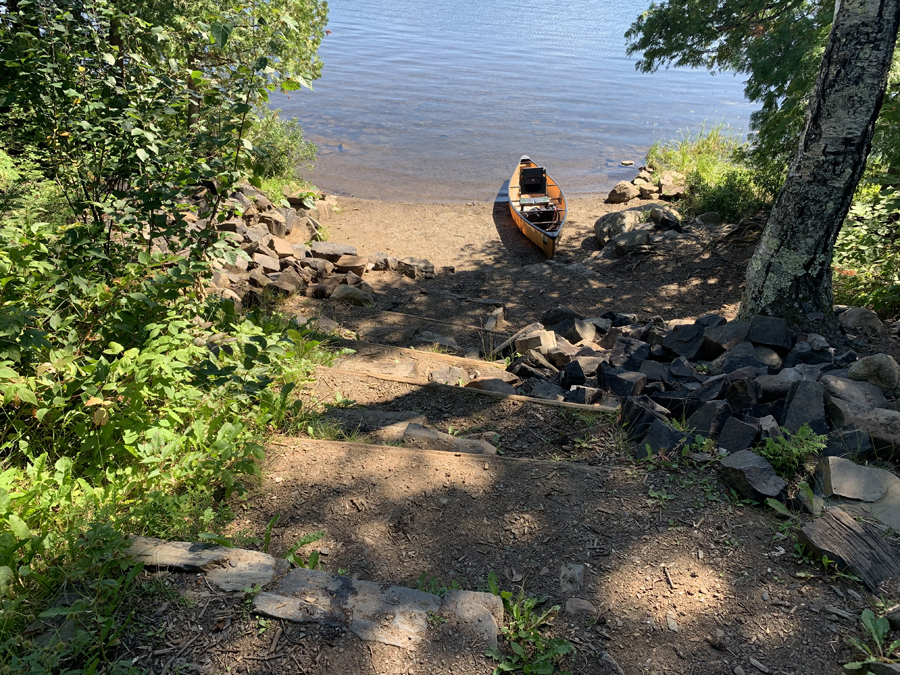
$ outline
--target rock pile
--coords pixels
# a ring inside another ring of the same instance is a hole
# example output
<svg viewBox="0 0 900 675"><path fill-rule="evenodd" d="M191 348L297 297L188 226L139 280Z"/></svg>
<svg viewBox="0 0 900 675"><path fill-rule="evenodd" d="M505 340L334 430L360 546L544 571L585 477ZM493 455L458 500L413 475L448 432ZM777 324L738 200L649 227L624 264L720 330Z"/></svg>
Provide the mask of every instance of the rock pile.
<svg viewBox="0 0 900 675"><path fill-rule="evenodd" d="M782 319L755 315L750 321L729 321L712 313L691 322L638 321L636 315L608 312L598 317L585 318L569 308L558 306L499 346L500 353L519 354L506 369L520 379L519 387L531 396L590 404L611 393L622 401L621 420L638 449L638 457L677 451L699 435L714 441L726 454L740 453L769 437L781 435L783 428L794 434L805 424L828 439L824 455L854 457L877 450L894 451L900 448L900 367L889 354L877 354L860 358L852 351L838 352L822 335L793 333ZM884 329L874 312L859 308L838 308L840 322L850 339L859 340L860 333L882 334Z"/></svg>
<svg viewBox="0 0 900 675"><path fill-rule="evenodd" d="M221 267L213 277L209 293L233 301L237 307L258 305L265 291L284 297L299 293L311 298L322 299L329 298L360 306L374 306L374 290L362 277L369 271L395 270L414 279L434 276L434 265L428 261L416 258L397 259L381 253L365 256L359 255L355 246L325 241L315 241L321 227L317 218L329 219L334 199L320 200L313 208L307 208L298 196L285 195L290 207L277 207L267 197L247 186L232 195L225 205L227 218L216 225L219 231L239 242L241 251L233 261Z"/></svg>
<svg viewBox="0 0 900 675"><path fill-rule="evenodd" d="M660 236L666 238L677 237L684 231L682 217L676 209L666 205L651 206L647 205L604 215L597 220L594 227L595 237L600 248L604 250L613 249L615 257L621 257L636 251L649 251L649 245Z"/></svg>
<svg viewBox="0 0 900 675"><path fill-rule="evenodd" d="M684 182L685 176L679 172L671 171L661 172L659 176L655 176L652 167L640 167L638 174L631 182L621 180L610 192L606 202L615 204L626 203L633 199L656 199L675 200L680 198L684 195L685 189Z"/></svg>

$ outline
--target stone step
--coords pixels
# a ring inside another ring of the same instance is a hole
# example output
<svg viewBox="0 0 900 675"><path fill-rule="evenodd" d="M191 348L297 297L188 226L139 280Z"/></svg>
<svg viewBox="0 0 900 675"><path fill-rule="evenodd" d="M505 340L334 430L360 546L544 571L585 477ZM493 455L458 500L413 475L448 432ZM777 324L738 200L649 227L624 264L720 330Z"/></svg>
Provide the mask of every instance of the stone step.
<svg viewBox="0 0 900 675"><path fill-rule="evenodd" d="M252 597L252 607L255 614L293 624L315 624L328 630L340 625L361 641L397 647L405 650L416 649L420 657L445 658L456 657L465 652L457 647L474 648L480 654L487 648L498 648L499 627L504 623L504 610L500 597L489 593L457 589L440 591L440 595L422 590L354 578L317 569L292 568L287 560L256 551L196 542L167 541L155 538L133 537L127 554L149 569L184 575L184 581L173 579L175 587L194 587L201 583L197 575L202 575L212 595L242 594L251 588L259 590ZM58 639L52 626L37 622L28 628L31 633L40 633L39 640ZM269 654L278 646L278 638L286 629L278 626ZM71 600L58 602L59 606L68 606L81 597L76 594ZM370 649L360 654L376 662L375 653ZM343 643L349 651L356 649L354 641L345 639ZM440 651L429 649L434 643L442 643ZM378 672L397 672L389 667ZM446 641L448 635L457 639Z"/></svg>
<svg viewBox="0 0 900 675"><path fill-rule="evenodd" d="M773 611L768 598L741 585L739 571L759 564L759 549L775 550L770 529L778 523L776 514L704 498L703 487L681 487L677 479L665 485L671 496L662 507L650 497L665 479L665 471L640 472L623 457L607 456L608 463L597 467L564 462L434 452L386 446L328 443L281 437L270 443L260 489L249 495L236 527L251 536L261 537L275 513L283 516L271 532L270 551L280 556L306 534L325 529L325 538L298 551L306 558L312 548L321 551L324 568L403 587L440 591L457 583L462 589L484 589L489 572L497 572L502 589L517 592L522 585L529 597L549 596L541 611L560 605L553 634L575 643L578 654L562 665L568 670L603 675L608 671L594 666L606 651L628 672L640 672L647 652L634 649L635 638L662 641L685 653L702 645L715 626L736 626L739 618ZM750 655L766 665L778 662L781 642L761 642ZM797 631L816 631L822 617L802 607L794 616ZM788 555L763 562L782 578L790 578L798 568ZM797 605L810 599L780 586L775 600ZM736 547L720 545L726 522L745 545ZM449 675L451 670L426 658L427 666L417 664L415 671ZM737 662L748 665L739 635L732 644ZM817 603L830 592L827 586L808 588ZM677 605L677 631L666 626ZM317 595L308 594L310 605L321 605Z"/></svg>
<svg viewBox="0 0 900 675"><path fill-rule="evenodd" d="M424 426L455 438L485 441L509 456L544 457L560 453L574 460L587 461L602 451L604 437L611 436L615 422L613 413L602 408L555 405L555 401L519 396L494 397L482 395L476 390L451 386L440 386L413 380L320 367L315 380L303 394L310 405L339 398L353 403L327 408L325 419L341 429L346 437L371 443L399 443L420 448L421 439L404 438L409 424Z"/></svg>
<svg viewBox="0 0 900 675"><path fill-rule="evenodd" d="M296 623L320 623L330 625L343 625L360 639L410 649L428 638L432 624L452 622L454 630L462 630L480 646L496 648L499 628L503 621L503 607L499 597L488 593L459 590L448 591L443 597L420 590L359 580L318 570L298 568L277 581L271 589L258 593L253 600L253 608L259 614Z"/></svg>

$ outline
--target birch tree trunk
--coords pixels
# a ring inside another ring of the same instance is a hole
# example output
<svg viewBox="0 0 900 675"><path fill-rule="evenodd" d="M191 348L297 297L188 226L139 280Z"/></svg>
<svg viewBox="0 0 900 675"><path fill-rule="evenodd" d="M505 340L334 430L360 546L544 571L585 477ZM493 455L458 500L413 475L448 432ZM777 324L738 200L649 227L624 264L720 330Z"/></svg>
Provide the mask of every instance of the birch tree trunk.
<svg viewBox="0 0 900 675"><path fill-rule="evenodd" d="M882 104L900 22L900 0L838 0L832 30L824 53L817 81L812 93L800 145L748 268L739 318L760 314L785 318L796 327L808 326L807 310L825 313L826 320L834 327L832 279L833 247L866 164L875 124Z"/></svg>

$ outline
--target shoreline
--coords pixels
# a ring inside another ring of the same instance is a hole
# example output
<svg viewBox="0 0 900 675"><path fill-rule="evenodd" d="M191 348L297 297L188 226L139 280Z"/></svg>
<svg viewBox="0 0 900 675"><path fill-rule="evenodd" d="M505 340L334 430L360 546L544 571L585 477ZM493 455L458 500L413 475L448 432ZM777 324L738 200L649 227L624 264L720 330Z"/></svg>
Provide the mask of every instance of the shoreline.
<svg viewBox="0 0 900 675"><path fill-rule="evenodd" d="M498 297L505 300L513 323L524 325L555 304L571 305L589 317L610 310L675 319L715 312L732 319L738 307L746 262L753 247L740 245L729 251L715 254L706 248L733 226L698 226L675 238L656 234L649 252L620 259L605 254L596 239L594 224L601 215L631 209L671 203L653 199L642 199L623 204L606 203L607 194L569 197L569 215L554 260L550 260L513 225L507 202L415 203L337 197L337 210L322 221L331 242L353 245L362 257L379 253L398 258L412 257L430 260L438 276L425 284L423 292L434 290L476 297ZM389 294L386 308L417 314L416 291L386 280L384 287L372 279L377 291Z"/></svg>

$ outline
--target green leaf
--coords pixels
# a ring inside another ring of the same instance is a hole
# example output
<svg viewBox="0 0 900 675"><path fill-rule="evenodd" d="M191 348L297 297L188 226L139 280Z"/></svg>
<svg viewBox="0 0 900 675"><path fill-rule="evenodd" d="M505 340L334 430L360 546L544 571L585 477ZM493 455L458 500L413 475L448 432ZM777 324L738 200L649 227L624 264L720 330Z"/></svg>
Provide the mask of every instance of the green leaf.
<svg viewBox="0 0 900 675"><path fill-rule="evenodd" d="M103 53L103 58L106 63L110 65L114 65L115 63L115 56L110 53Z"/></svg>
<svg viewBox="0 0 900 675"><path fill-rule="evenodd" d="M498 580L498 575L493 571L489 573L487 579L490 592L495 596L499 596L500 592Z"/></svg>
<svg viewBox="0 0 900 675"><path fill-rule="evenodd" d="M210 32L219 48L223 48L227 43L234 28L234 24L229 22L225 23L219 22L213 22L210 27Z"/></svg>
<svg viewBox="0 0 900 675"><path fill-rule="evenodd" d="M30 388L24 387L14 387L14 394L18 396L21 401L37 406L38 404L37 398L34 392Z"/></svg>
<svg viewBox="0 0 900 675"><path fill-rule="evenodd" d="M765 501L768 506L777 512L781 515L790 518L794 515L789 511L785 505L773 498L767 498Z"/></svg>
<svg viewBox="0 0 900 675"><path fill-rule="evenodd" d="M142 149L143 148L139 148L136 150L136 154L141 161L146 161L149 157L149 155L146 150Z"/></svg>
<svg viewBox="0 0 900 675"><path fill-rule="evenodd" d="M314 550L310 553L307 565L308 568L313 570L317 568L319 563L319 557L320 555L318 550Z"/></svg>
<svg viewBox="0 0 900 675"><path fill-rule="evenodd" d="M517 642L511 642L510 647L514 653L520 656L524 656L525 651L522 645Z"/></svg>
<svg viewBox="0 0 900 675"><path fill-rule="evenodd" d="M199 539L212 542L226 548L231 548L232 544L226 537L212 533L199 533Z"/></svg>
<svg viewBox="0 0 900 675"><path fill-rule="evenodd" d="M263 56L258 58L254 65L254 71L259 71L263 70L267 67L269 62L268 58Z"/></svg>
<svg viewBox="0 0 900 675"><path fill-rule="evenodd" d="M284 81L281 86L284 91L293 91L297 90L301 88L301 84L293 79L289 79Z"/></svg>
<svg viewBox="0 0 900 675"><path fill-rule="evenodd" d="M0 587L11 582L14 578L14 574L12 570L9 566L0 566Z"/></svg>
<svg viewBox="0 0 900 675"><path fill-rule="evenodd" d="M10 514L8 520L10 530L19 541L29 540L32 534L26 523L18 516L14 514Z"/></svg>
<svg viewBox="0 0 900 675"><path fill-rule="evenodd" d="M121 353L124 351L124 347L120 344L116 342L112 341L104 351L103 353L111 355L116 355Z"/></svg>

